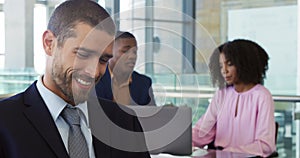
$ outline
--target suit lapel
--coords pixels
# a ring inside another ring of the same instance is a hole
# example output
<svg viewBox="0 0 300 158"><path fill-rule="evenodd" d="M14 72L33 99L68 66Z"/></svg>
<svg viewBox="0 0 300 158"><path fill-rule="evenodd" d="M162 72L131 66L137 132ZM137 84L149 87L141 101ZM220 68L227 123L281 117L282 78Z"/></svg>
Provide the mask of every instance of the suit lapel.
<svg viewBox="0 0 300 158"><path fill-rule="evenodd" d="M107 65L106 71L103 77L103 81L107 83L104 83L104 86L107 87L107 88L104 93L106 93L106 94L109 99L109 100L113 100L112 86L111 83L112 85L111 79L111 75L108 67Z"/></svg>
<svg viewBox="0 0 300 158"><path fill-rule="evenodd" d="M142 91L141 91L143 86L141 86L139 85L141 81L138 78L137 80L137 75L135 71L134 70L131 76L132 77L132 81L130 85L129 84L131 99L134 101L132 102L139 105L143 103L139 100L140 97L139 96L141 95Z"/></svg>
<svg viewBox="0 0 300 158"><path fill-rule="evenodd" d="M37 90L36 86L36 82L34 82L24 93L24 104L28 107L24 109L24 113L27 118L32 124L49 145L53 151L57 156L57 157L64 158L68 158L68 155L64 145L57 128L53 120L49 111Z"/></svg>

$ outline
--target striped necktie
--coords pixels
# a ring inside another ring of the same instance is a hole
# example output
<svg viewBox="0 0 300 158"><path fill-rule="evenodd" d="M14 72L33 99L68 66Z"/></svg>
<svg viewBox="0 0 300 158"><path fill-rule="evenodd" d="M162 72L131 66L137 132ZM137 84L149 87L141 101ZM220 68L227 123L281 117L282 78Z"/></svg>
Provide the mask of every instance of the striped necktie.
<svg viewBox="0 0 300 158"><path fill-rule="evenodd" d="M88 158L89 156L88 148L86 140L82 132L81 133L80 122L80 118L79 113L77 108L66 106L62 112L61 115L65 121L66 121L70 128L69 129L68 146L69 154L70 158Z"/></svg>

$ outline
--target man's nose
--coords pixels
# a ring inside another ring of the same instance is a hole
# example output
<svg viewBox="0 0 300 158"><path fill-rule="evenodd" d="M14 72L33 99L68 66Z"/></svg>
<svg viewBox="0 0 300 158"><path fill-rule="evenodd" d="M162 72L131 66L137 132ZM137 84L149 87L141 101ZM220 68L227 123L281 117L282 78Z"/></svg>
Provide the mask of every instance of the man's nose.
<svg viewBox="0 0 300 158"><path fill-rule="evenodd" d="M85 73L94 78L98 78L96 77L99 76L100 72L99 59L97 58L92 58L94 59L90 59L86 64L85 69Z"/></svg>

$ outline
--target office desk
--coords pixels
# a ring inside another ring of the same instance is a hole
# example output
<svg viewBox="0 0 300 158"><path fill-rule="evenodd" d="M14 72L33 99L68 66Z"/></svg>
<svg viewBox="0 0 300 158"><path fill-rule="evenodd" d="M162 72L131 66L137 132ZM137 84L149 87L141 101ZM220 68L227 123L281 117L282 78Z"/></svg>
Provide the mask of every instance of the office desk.
<svg viewBox="0 0 300 158"><path fill-rule="evenodd" d="M237 153L224 151L218 150L211 150L197 149L196 152L195 150L191 156L179 156L167 154L165 154L151 155L151 158L242 158L251 157L255 157L255 155L248 154L242 153Z"/></svg>

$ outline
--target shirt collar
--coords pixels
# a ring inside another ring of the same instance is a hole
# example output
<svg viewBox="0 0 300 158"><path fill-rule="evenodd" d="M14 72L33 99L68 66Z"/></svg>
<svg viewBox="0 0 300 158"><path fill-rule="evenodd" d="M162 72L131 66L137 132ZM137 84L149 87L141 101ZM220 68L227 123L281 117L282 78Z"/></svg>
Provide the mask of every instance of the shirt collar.
<svg viewBox="0 0 300 158"><path fill-rule="evenodd" d="M44 86L42 79L43 77L42 75L38 80L36 84L38 90L48 109L54 121L56 121L62 111L68 103L64 101L64 100L54 93ZM88 116L87 101L84 102L77 105L75 106L81 110L80 115L81 119L83 117L88 126Z"/></svg>

